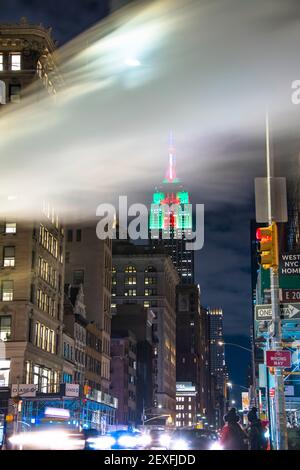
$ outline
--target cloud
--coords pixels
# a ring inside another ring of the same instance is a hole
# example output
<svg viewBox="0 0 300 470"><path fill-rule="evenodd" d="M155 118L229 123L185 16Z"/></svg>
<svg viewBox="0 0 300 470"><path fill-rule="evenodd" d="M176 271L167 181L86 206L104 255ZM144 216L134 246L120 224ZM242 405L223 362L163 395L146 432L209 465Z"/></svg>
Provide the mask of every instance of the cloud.
<svg viewBox="0 0 300 470"><path fill-rule="evenodd" d="M205 248L197 255L199 279L203 289L203 301L214 306L218 304L224 307L227 330L248 332L250 321L250 289L248 237L249 218L253 216L253 177L264 175L264 117L266 105L271 109L272 136L285 143L298 134L300 108L291 104L291 82L300 77L298 60L299 28L299 2L272 0L245 2L234 0L212 2L191 0L165 0L158 2L141 2L108 18L61 48L56 56L66 83L54 103L49 97L37 102L35 95L30 97L17 107L2 111L0 126L1 182L0 189L1 211L12 210L7 198L10 194L18 194L16 205L22 208L24 217L32 218L33 204L46 196L57 202L65 217L86 217L94 214L98 203L115 201L120 193L140 198L161 181L165 172L169 130L173 129L176 146L178 174L192 194L193 202L205 203L207 218ZM53 26L60 37L76 34L97 19L101 2L69 2L3 1L3 19L15 16L15 11L32 19ZM128 59L139 59L141 66L128 67Z"/></svg>

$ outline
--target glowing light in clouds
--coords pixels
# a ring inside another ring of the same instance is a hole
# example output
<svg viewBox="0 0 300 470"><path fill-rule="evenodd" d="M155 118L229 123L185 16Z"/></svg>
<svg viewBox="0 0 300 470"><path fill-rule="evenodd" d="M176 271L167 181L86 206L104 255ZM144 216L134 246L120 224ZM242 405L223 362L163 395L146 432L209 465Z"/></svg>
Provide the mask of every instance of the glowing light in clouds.
<svg viewBox="0 0 300 470"><path fill-rule="evenodd" d="M39 101L32 95L13 107L8 105L0 115L0 156L1 160L0 215L18 206L25 217L33 218L33 202L46 197L56 202L65 215L85 216L94 215L96 206L101 202L114 202L114 196L152 189L163 176L168 154L168 129L172 128L176 137L178 175L188 183L190 188L201 187L207 196L224 201L236 192L243 198L241 173L245 172L244 162L258 157L249 150L225 155L218 143L233 135L256 139L263 138L265 102L273 102L272 121L278 120L282 132L296 127L299 120L299 109L290 105L289 84L298 76L297 49L300 26L296 17L290 22L286 19L284 2L273 0L242 2L235 0L210 2L195 0L163 0L138 3L116 13L84 33L56 53L64 83L55 100L48 96ZM282 29L272 28L272 21L282 17ZM18 194L18 200L10 199L13 194ZM278 65L282 57L285 61L282 67ZM215 180L213 186L209 178L212 174Z"/></svg>

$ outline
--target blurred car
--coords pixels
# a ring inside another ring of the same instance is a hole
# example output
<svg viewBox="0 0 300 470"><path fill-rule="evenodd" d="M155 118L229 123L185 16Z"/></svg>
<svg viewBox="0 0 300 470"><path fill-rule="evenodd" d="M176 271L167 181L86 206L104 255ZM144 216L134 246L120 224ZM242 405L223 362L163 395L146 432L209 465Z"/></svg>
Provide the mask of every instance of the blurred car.
<svg viewBox="0 0 300 470"><path fill-rule="evenodd" d="M13 448L17 450L81 450L84 446L84 440L82 434L77 431L78 430L52 426L54 427L43 427L25 432L20 432L9 437L9 441Z"/></svg>
<svg viewBox="0 0 300 470"><path fill-rule="evenodd" d="M95 450L120 450L129 449L131 450L144 449L149 441L149 438L143 433L139 431L122 430L118 430L98 437L90 437L88 440L89 447Z"/></svg>
<svg viewBox="0 0 300 470"><path fill-rule="evenodd" d="M154 428L147 432L148 439L149 441L146 447L145 446L146 449L157 450L167 450L170 448L171 438L171 431L168 431L163 428Z"/></svg>
<svg viewBox="0 0 300 470"><path fill-rule="evenodd" d="M170 444L170 449L175 450L221 450L221 447L219 443L218 434L214 431L206 429L178 429L173 433Z"/></svg>
<svg viewBox="0 0 300 470"><path fill-rule="evenodd" d="M84 442L84 450L94 450L95 441L99 438L101 434L100 433L97 429L92 428L84 429L86 428L82 429L82 434Z"/></svg>

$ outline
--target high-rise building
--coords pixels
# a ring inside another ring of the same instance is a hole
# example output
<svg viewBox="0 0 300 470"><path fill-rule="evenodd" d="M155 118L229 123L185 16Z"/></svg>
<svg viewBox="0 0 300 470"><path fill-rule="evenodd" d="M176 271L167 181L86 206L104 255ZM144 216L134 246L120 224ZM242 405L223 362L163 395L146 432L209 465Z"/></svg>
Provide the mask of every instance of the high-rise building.
<svg viewBox="0 0 300 470"><path fill-rule="evenodd" d="M63 82L58 70L54 55L56 44L51 36L51 28L47 29L40 25L33 25L28 23L26 18L22 18L20 24L0 24L0 108L7 103L17 104L22 98L26 94L30 91L34 91L35 95L46 92L54 95L61 86Z"/></svg>
<svg viewBox="0 0 300 470"><path fill-rule="evenodd" d="M7 370L5 383L32 383L36 384L45 391L53 391L57 389L61 380L63 363L62 352L62 340L63 324L64 232L59 218L48 204L44 204L44 208L39 221L25 223L17 216L13 217L8 214L6 219L1 221L0 247L2 255L2 267L0 273L1 292L0 307L0 330L1 340L5 341L5 353L7 360Z"/></svg>
<svg viewBox="0 0 300 470"><path fill-rule="evenodd" d="M152 408L154 399L153 392L153 338L152 327L155 316L151 309L137 304L119 304L117 307L117 314L112 316L112 337L116 331L128 329L133 333L136 339L136 424L141 424L143 414L146 418L148 413Z"/></svg>
<svg viewBox="0 0 300 470"><path fill-rule="evenodd" d="M136 375L136 366L137 362L136 355L136 337L130 330L126 329L127 330L113 330L111 340L111 392L118 400L118 408L116 414L116 423L118 424L135 425L137 420L136 409L136 384L137 380Z"/></svg>
<svg viewBox="0 0 300 470"><path fill-rule="evenodd" d="M209 346L209 319L207 311L200 304L200 288L196 285L181 285L177 287L177 308L176 331L176 381L180 384L185 383L189 384L188 390L192 391L191 387L194 387L195 399L192 400L195 405L193 408L187 408L184 413L181 401L184 401L180 394L180 402L176 404L178 412L176 420L178 426L184 426L188 423L196 424L198 420L198 415L202 416L205 415L210 416L211 403L208 391L210 387Z"/></svg>
<svg viewBox="0 0 300 470"><path fill-rule="evenodd" d="M166 176L161 185L157 187L153 195L150 211L150 219L149 223L151 244L155 247L163 246L166 252L171 258L180 278L182 284L194 284L194 251L186 249L186 239L192 235L192 228L193 224L189 193L184 188L176 174L175 150L172 141L169 148L169 162Z"/></svg>
<svg viewBox="0 0 300 470"><path fill-rule="evenodd" d="M85 296L86 318L89 324L94 323L93 334L97 336L101 350L94 359L101 362L99 369L99 379L97 382L97 388L104 392L109 393L110 377L110 343L111 321L110 305L111 303L111 240L107 239L103 241L97 238L95 225L90 225L79 224L66 227L66 252L65 275L65 282L74 287L82 284Z"/></svg>
<svg viewBox="0 0 300 470"><path fill-rule="evenodd" d="M224 413L226 410L226 395L227 389L226 385L227 381L227 370L225 360L225 352L223 328L223 312L221 308L211 308L208 310L210 327L210 368L213 379L212 383L215 385L216 409L216 424L221 425Z"/></svg>
<svg viewBox="0 0 300 470"><path fill-rule="evenodd" d="M176 367L176 289L179 278L170 257L163 253L158 252L149 247L115 242L113 247L112 292L112 306L115 311L118 304L138 304L151 309L155 316L153 323L153 336L154 346L153 350L154 400L150 414L158 413L163 416L170 415L174 425L175 421Z"/></svg>
<svg viewBox="0 0 300 470"><path fill-rule="evenodd" d="M62 378L63 364L62 338L63 334L64 258L64 233L62 223L53 206L47 201L41 201L39 209L35 215L35 219L26 222L12 202L11 210L8 206L1 221L0 246L2 257L2 266L0 274L1 293L0 304L0 337L5 343L5 360L1 359L2 378L1 385L16 383L35 383L42 392L56 391ZM0 25L0 108L5 106L16 106L31 85L36 91L54 94L57 86L61 83L53 55L55 44L49 31L41 26L29 25L24 17L19 24L7 25Z"/></svg>
<svg viewBox="0 0 300 470"><path fill-rule="evenodd" d="M67 331L74 339L74 360L75 364L73 381L82 386L86 383L85 378L86 362L87 328L88 322L86 318L86 310L82 285L74 287L65 284L64 318L64 324Z"/></svg>

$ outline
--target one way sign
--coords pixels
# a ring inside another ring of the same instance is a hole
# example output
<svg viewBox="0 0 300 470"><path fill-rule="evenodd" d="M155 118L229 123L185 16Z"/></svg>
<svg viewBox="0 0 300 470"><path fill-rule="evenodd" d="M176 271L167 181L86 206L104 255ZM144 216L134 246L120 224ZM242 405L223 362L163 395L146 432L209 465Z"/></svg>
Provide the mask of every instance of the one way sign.
<svg viewBox="0 0 300 470"><path fill-rule="evenodd" d="M300 319L300 303L293 304L280 304L281 318L287 320ZM272 320L272 308L270 304L259 305L255 306L255 319L258 321L268 321Z"/></svg>

